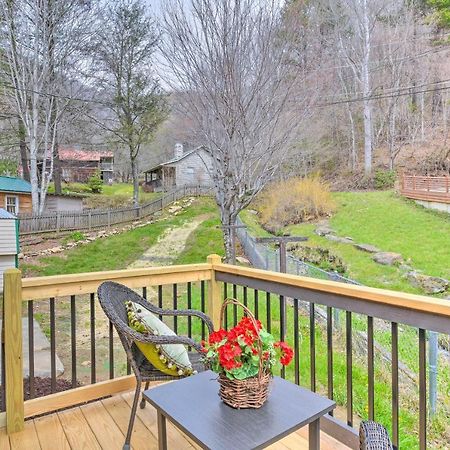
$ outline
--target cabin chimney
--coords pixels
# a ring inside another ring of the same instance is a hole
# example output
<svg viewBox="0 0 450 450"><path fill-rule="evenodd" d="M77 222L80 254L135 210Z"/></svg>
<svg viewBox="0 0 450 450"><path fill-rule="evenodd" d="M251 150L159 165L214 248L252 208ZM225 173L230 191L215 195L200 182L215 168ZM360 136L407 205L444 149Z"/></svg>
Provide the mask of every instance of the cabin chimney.
<svg viewBox="0 0 450 450"><path fill-rule="evenodd" d="M179 143L177 143L175 144L174 153L174 157L177 158L181 158L183 155L183 144Z"/></svg>

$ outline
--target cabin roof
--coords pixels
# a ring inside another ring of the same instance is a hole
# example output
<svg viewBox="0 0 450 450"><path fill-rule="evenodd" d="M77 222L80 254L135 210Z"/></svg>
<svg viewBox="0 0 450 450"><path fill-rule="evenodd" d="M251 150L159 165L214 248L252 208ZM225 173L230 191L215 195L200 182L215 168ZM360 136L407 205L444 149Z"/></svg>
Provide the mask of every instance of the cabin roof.
<svg viewBox="0 0 450 450"><path fill-rule="evenodd" d="M25 193L31 193L31 184L27 181L21 178L16 177L4 176L0 176L0 191L6 192Z"/></svg>
<svg viewBox="0 0 450 450"><path fill-rule="evenodd" d="M96 151L80 150L67 148L65 149L59 149L59 159L62 161L99 161L103 157L107 157L111 158L114 157L114 153L110 151Z"/></svg>

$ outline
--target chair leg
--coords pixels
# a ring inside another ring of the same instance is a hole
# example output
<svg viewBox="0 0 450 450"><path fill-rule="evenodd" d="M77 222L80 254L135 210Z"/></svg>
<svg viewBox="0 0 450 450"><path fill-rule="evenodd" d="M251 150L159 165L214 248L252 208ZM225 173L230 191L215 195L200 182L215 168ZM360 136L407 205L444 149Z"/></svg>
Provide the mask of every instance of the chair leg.
<svg viewBox="0 0 450 450"><path fill-rule="evenodd" d="M141 389L141 381L138 377L137 382L136 389L132 407L128 429L124 446L123 445L123 450L130 450L130 445L131 437L135 419L137 407L140 395Z"/></svg>
<svg viewBox="0 0 450 450"><path fill-rule="evenodd" d="M146 402L142 395L142 398L140 404L140 408L143 409L144 409L146 405ZM149 381L146 381L144 389L144 391L148 389L149 387Z"/></svg>

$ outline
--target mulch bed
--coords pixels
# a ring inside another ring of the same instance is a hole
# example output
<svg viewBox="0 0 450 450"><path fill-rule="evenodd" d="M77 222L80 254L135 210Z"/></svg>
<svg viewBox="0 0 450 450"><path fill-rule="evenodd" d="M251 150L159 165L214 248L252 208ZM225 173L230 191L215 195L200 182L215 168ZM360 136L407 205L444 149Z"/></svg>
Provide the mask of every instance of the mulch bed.
<svg viewBox="0 0 450 450"><path fill-rule="evenodd" d="M33 398L36 398L46 396L52 394L51 383L51 378L49 377L41 378L43 377L34 377L34 386L35 392ZM55 388L55 393L64 391L72 388L72 382L68 380L64 379L56 379ZM24 381L24 400L28 400L31 398L30 393L30 381L28 377L22 381ZM3 389L0 389L0 401L1 409L4 410L3 397ZM81 385L78 381L77 383L77 387Z"/></svg>

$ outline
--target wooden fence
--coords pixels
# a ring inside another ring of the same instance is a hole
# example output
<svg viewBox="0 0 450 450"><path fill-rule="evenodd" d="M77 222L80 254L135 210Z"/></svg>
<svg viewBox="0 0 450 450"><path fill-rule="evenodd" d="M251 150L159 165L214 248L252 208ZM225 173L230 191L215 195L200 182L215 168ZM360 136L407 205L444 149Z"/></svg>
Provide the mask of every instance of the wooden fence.
<svg viewBox="0 0 450 450"><path fill-rule="evenodd" d="M49 232L56 232L80 230L89 230L104 227L108 227L119 224L141 219L161 210L166 206L175 201L186 196L193 195L191 196L206 195L212 188L203 186L184 186L167 193L160 198L137 207L130 207L110 209L94 209L82 211L64 211L40 215L20 215L20 234L27 234Z"/></svg>
<svg viewBox="0 0 450 450"><path fill-rule="evenodd" d="M450 176L444 176L436 177L426 176L403 175L401 181L400 193L404 196L411 199L427 201L431 202L448 203L450 204Z"/></svg>

